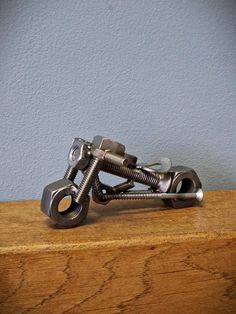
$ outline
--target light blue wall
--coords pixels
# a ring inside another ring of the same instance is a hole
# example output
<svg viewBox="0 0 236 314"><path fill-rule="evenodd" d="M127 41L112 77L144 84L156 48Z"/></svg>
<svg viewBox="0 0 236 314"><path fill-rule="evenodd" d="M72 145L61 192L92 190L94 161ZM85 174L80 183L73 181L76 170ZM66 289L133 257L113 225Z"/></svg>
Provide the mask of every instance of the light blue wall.
<svg viewBox="0 0 236 314"><path fill-rule="evenodd" d="M61 177L66 167L67 152L74 136L90 139L97 134L106 135L125 144L129 152L135 154L143 161L152 159L156 156L167 156L172 158L174 164L188 165L196 169L203 182L205 189L235 188L236 176L236 2L232 0L212 1L181 0L143 1L71 1L46 0L36 1L0 1L0 132L1 147L0 200L15 199L39 198L44 185Z"/></svg>

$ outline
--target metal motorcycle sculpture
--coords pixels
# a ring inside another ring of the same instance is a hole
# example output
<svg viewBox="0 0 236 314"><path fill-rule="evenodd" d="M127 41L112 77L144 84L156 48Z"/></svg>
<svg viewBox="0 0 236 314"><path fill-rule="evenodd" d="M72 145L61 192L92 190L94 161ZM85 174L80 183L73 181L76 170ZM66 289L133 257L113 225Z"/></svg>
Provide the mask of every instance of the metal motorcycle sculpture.
<svg viewBox="0 0 236 314"><path fill-rule="evenodd" d="M156 162L145 164L137 164L137 157L126 153L125 146L108 138L99 135L94 137L93 141L89 142L79 138L75 138L69 152L68 159L69 166L65 174L63 179L59 180L48 185L44 189L41 204L41 210L52 219L55 223L68 228L80 225L86 218L88 212L90 196L89 195L91 188L93 200L97 203L106 205L110 200L139 200L162 199L167 206L179 208L192 206L203 199L202 185L196 173L193 169L183 166L171 166L171 161L167 158L162 158ZM100 171L124 178L127 180L119 185L111 186L102 183L99 178ZM64 212L59 212L59 204L66 196L71 196L71 204ZM83 173L83 178L79 185L74 184L74 180L79 170ZM149 187L147 190L133 190L135 185L134 182L140 183Z"/></svg>

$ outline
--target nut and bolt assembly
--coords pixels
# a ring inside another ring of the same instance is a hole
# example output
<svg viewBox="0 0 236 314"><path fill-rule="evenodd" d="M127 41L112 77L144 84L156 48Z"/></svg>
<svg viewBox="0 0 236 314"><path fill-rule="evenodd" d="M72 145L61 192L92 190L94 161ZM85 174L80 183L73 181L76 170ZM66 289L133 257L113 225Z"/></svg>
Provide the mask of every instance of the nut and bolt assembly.
<svg viewBox="0 0 236 314"><path fill-rule="evenodd" d="M125 146L108 138L96 135L91 143L80 138L75 138L70 149L68 157L68 167L65 173L64 178L48 185L44 189L41 202L41 210L53 220L57 224L67 228L77 226L83 223L87 215L89 206L89 196L91 189L93 200L97 203L106 205L110 200L139 200L162 199L167 206L179 208L192 206L203 199L202 185L199 178L193 169L183 166L172 166L169 158L163 158L151 163L141 164L137 163L137 157L129 154L125 152ZM114 186L106 185L99 180L99 171L101 171L126 179L124 182ZM67 209L63 211L59 211L59 203L67 196L71 196L71 203ZM135 182L148 186L148 190L134 190ZM78 186L74 181L80 170L84 176Z"/></svg>

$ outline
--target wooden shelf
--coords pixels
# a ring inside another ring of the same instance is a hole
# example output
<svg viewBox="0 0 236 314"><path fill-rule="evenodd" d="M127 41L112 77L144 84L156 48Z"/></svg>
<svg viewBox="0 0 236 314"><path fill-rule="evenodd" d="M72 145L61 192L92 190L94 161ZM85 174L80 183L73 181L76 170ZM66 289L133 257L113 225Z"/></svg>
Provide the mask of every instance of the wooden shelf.
<svg viewBox="0 0 236 314"><path fill-rule="evenodd" d="M153 201L141 202L131 202L114 201L105 206L99 205L92 202L86 224L80 227L71 229L61 229L53 225L39 210L39 201L1 202L0 208L0 313L166 313L236 313L236 190L206 192L202 206L182 209L167 209L159 203Z"/></svg>

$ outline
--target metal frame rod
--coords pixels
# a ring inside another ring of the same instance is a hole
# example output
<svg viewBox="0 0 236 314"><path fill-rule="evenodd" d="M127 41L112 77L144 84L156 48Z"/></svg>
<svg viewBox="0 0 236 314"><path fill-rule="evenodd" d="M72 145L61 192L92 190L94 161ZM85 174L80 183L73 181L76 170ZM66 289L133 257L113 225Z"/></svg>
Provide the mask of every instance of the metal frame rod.
<svg viewBox="0 0 236 314"><path fill-rule="evenodd" d="M199 201L203 200L203 193L202 189L200 189L195 193L153 193L142 191L137 192L135 193L131 192L112 194L104 194L103 196L104 200L137 200L137 199L141 200L161 199L195 199Z"/></svg>

